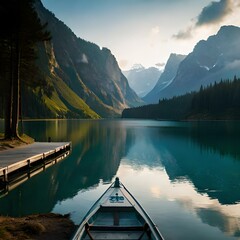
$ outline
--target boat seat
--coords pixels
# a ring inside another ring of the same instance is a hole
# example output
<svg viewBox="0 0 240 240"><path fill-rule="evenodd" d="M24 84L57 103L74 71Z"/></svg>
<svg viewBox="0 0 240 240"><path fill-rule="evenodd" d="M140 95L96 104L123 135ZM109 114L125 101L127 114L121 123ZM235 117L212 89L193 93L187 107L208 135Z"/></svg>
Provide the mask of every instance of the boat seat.
<svg viewBox="0 0 240 240"><path fill-rule="evenodd" d="M117 208L107 207L101 207L97 215L96 213L96 218L90 220L92 225L105 226L113 226L111 225L118 226L142 226L143 224L138 215L133 207L121 207Z"/></svg>
<svg viewBox="0 0 240 240"><path fill-rule="evenodd" d="M123 239L128 240L126 239L144 240L151 239L151 237L149 234L148 229L149 231L149 227L146 223L144 226L132 226L128 227L124 226L103 226L105 227L100 226L96 226L90 225L88 223L85 225L85 229L87 233L87 235L85 239L94 240L111 239Z"/></svg>
<svg viewBox="0 0 240 240"><path fill-rule="evenodd" d="M99 226L89 225L89 231L143 231L145 229L144 226Z"/></svg>

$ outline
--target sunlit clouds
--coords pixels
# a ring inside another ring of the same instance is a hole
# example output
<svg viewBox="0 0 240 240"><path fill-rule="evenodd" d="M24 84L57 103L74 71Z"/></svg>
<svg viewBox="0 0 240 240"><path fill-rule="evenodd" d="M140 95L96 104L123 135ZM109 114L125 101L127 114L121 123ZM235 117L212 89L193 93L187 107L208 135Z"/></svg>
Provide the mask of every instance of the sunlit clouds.
<svg viewBox="0 0 240 240"><path fill-rule="evenodd" d="M206 0L180 0L176 1L158 0L145 1L141 0L100 0L86 0L69 2L65 0L43 0L43 4L57 16L61 20L72 29L77 36L105 47L109 48L116 58L121 68L125 70L137 63L141 64L146 67L155 66L159 63L165 63L171 53L184 54L190 53L199 40L205 39L211 35L216 34L222 25L240 25L240 0L220 0L216 1Z"/></svg>
<svg viewBox="0 0 240 240"><path fill-rule="evenodd" d="M187 41L194 38L196 39L205 39L210 35L214 34L219 30L221 26L226 25L233 25L240 26L240 19L239 15L240 11L240 0L222 0L218 1L213 1L203 8L199 15L192 19L191 20L189 26L184 29L179 30L177 33L172 36L177 40L185 40Z"/></svg>
<svg viewBox="0 0 240 240"><path fill-rule="evenodd" d="M234 4L235 3L231 0L221 0L218 2L214 2L216 1L211 2L208 6L204 7L202 11L198 16L196 25L204 25L216 23L220 22L222 20L233 11L232 7Z"/></svg>

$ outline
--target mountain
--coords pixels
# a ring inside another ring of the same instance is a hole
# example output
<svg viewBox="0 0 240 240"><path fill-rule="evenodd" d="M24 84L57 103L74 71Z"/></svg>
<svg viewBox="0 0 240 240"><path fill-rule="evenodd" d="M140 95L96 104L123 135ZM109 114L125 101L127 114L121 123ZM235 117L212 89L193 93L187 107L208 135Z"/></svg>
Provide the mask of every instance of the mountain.
<svg viewBox="0 0 240 240"><path fill-rule="evenodd" d="M164 70L156 84L152 90L144 97L143 98L144 101L148 103L156 103L158 102L160 97L161 91L169 86L173 80L176 75L179 65L186 56L185 55L175 54L171 53L169 58L167 62Z"/></svg>
<svg viewBox="0 0 240 240"><path fill-rule="evenodd" d="M211 36L206 40L202 40L198 42L193 51L181 62L179 66L175 77L171 83L159 93L159 99L168 98L186 93L200 89L201 85L204 86L210 85L212 83L221 81L221 79L233 79L234 76L240 76L240 28L235 26L222 26L216 35Z"/></svg>
<svg viewBox="0 0 240 240"><path fill-rule="evenodd" d="M207 87L201 87L198 92L193 92L189 93L169 99L164 99L160 101L156 104L152 104L146 105L140 107L125 109L122 114L123 119L124 118L157 119L168 120L198 120L240 120L240 79L235 76L232 80L220 81L219 83L215 83Z"/></svg>
<svg viewBox="0 0 240 240"><path fill-rule="evenodd" d="M160 76L162 72L157 68L153 67L147 68L145 68L141 65L137 64L133 66L132 69L125 71L123 71L123 73L126 77L128 80L130 87L136 92L139 97L144 97L148 92L152 90Z"/></svg>
<svg viewBox="0 0 240 240"><path fill-rule="evenodd" d="M59 20L49 11L45 8L40 1L36 1L35 7L40 19L44 23L48 23L47 28L51 33L52 38L50 42L39 45L39 54L38 65L53 90L52 94L47 94L39 89L31 94L32 98L25 97L25 103L31 107L31 102L36 102L40 108L44 108L46 112L55 117L60 118L72 117L79 118L87 118L110 117L119 116L122 110L128 106L136 106L142 103L140 99L130 87L126 78L122 73L115 58L109 49L105 48L100 49L96 44L89 42L77 37L63 22ZM34 98L34 94L41 99L32 101ZM29 115L25 108L24 115Z"/></svg>

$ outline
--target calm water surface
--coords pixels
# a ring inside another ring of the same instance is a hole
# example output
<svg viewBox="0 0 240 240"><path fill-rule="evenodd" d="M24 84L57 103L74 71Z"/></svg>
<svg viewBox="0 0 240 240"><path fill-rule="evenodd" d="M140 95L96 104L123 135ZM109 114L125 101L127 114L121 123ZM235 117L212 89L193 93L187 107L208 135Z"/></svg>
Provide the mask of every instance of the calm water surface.
<svg viewBox="0 0 240 240"><path fill-rule="evenodd" d="M110 183L117 176L136 197L152 218L166 239L240 239L240 122L172 122L121 120L102 120L98 121L72 120L56 120L52 121L34 121L24 122L24 131L34 137L36 141L47 141L49 136L55 141L72 141L73 150L70 156L58 164L35 176L10 192L7 196L0 198L0 214L16 216L42 212L70 213L75 223L79 223L88 210Z"/></svg>

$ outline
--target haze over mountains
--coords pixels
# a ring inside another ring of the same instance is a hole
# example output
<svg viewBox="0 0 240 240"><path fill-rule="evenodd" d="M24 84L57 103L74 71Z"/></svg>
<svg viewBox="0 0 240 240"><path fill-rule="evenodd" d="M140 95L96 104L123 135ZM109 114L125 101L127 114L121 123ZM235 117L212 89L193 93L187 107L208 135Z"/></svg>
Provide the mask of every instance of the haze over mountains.
<svg viewBox="0 0 240 240"><path fill-rule="evenodd" d="M139 105L143 103L133 90L129 86L127 79L122 73L115 58L109 49L105 48L100 49L96 44L88 42L77 37L69 28L42 5L41 1L36 1L36 7L37 13L43 23L48 23L48 30L51 32L52 40L39 47L39 56L38 63L39 67L44 74L53 90L52 94L47 94L38 89L34 93L30 93L24 99L26 107L23 111L25 117L31 117L36 115L30 110L32 102L37 103L39 109L38 117L46 117L44 114L49 117L66 118L64 117L85 118L112 117L119 116L124 108Z"/></svg>
<svg viewBox="0 0 240 240"><path fill-rule="evenodd" d="M130 70L124 71L123 72L124 76L125 75L128 80L130 87L136 92L139 97L143 97L152 90L155 85L157 82L162 72L161 70L155 67L144 68L141 64L135 64Z"/></svg>
<svg viewBox="0 0 240 240"><path fill-rule="evenodd" d="M179 65L184 58L186 57L185 55L175 54L171 54L167 62L164 70L153 89L144 97L143 98L144 101L148 103L155 103L159 101L159 97L161 93L161 91L169 86L172 82L176 75Z"/></svg>
<svg viewBox="0 0 240 240"><path fill-rule="evenodd" d="M133 69L125 74L128 76L130 84L119 68L117 61L109 49L105 48L101 48L97 45L77 37L68 27L43 6L40 0L36 1L36 9L39 16L43 23L48 22L48 29L51 33L52 37L51 41L38 45L39 53L39 58L37 62L42 73L47 80L52 91L45 91L39 88L35 89L25 89L22 98L23 105L22 110L22 115L26 118L36 117L39 118L84 118L117 117L121 115L123 109L143 105L146 103L156 103L163 98L169 98L200 89L201 85L205 86L225 78L233 79L234 75L240 77L240 28L233 26L225 26L221 28L217 34L199 42L191 53L186 56L175 54L171 54L162 74L155 68L146 69L142 68ZM139 96L144 96L142 101ZM154 81L158 80L154 87ZM134 91L134 90L140 95L138 96Z"/></svg>
<svg viewBox="0 0 240 240"><path fill-rule="evenodd" d="M185 57L182 61L178 62L175 54L175 62L174 59L174 55L171 55L169 60L161 77L157 84L154 88L147 96L142 99L149 103L157 103L159 99L168 98L181 95L192 91L199 90L201 85L206 86L212 83L227 79L233 79L234 75L240 76L240 28L235 26L223 26L216 35L211 36L206 40L199 41L192 52ZM169 72L169 68L173 65L173 66ZM170 62L174 62L175 64L170 64ZM163 85L161 79L163 79ZM170 76L168 76L170 71Z"/></svg>

